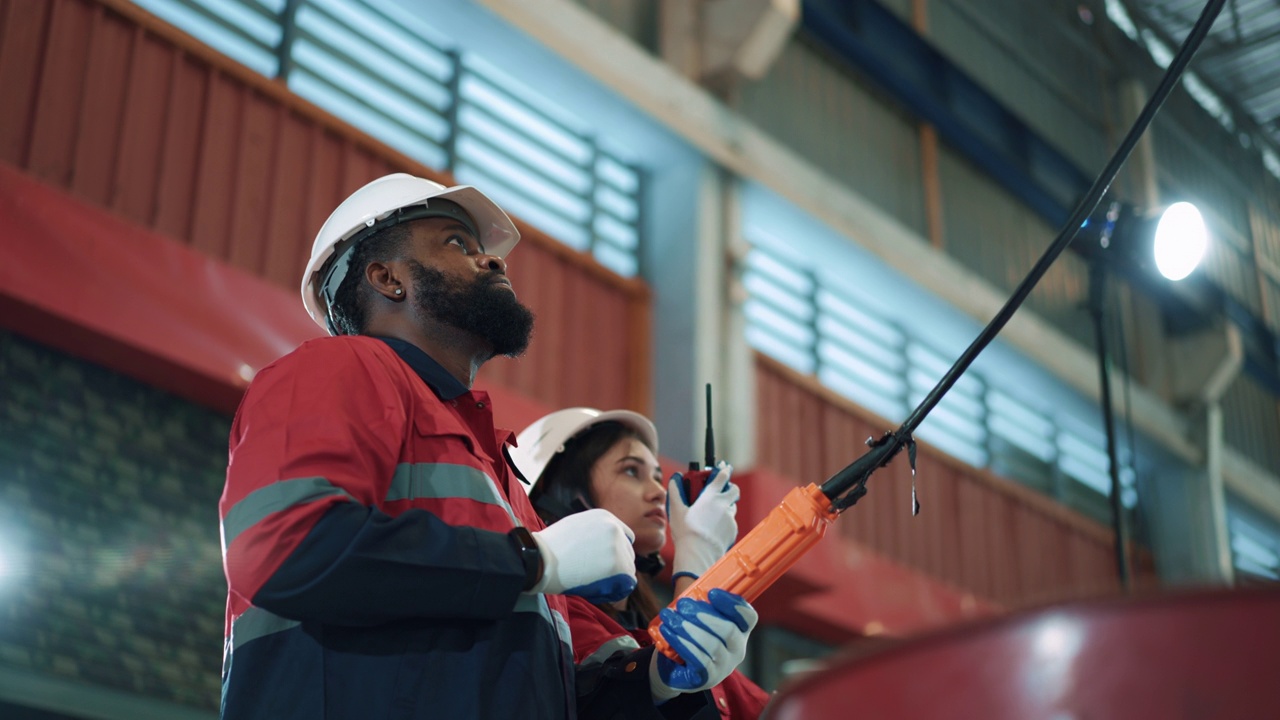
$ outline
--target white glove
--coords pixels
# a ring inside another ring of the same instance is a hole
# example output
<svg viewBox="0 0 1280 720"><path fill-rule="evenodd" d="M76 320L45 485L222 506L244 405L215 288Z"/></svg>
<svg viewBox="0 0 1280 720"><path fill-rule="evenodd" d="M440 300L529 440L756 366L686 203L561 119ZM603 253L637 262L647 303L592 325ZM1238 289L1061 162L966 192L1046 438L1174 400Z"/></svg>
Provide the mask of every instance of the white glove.
<svg viewBox="0 0 1280 720"><path fill-rule="evenodd" d="M579 595L596 605L626 598L636 587L634 543L634 533L614 515L604 509L591 509L570 515L531 535L539 547L544 567L541 579L528 593Z"/></svg>
<svg viewBox="0 0 1280 720"><path fill-rule="evenodd" d="M664 608L659 614L662 621L660 633L685 662L682 666L655 650L650 666L650 686L655 702L662 703L680 694L705 690L721 683L743 660L749 635L758 620L757 612L740 596L721 589L711 589L707 602L684 597L677 602L675 610Z"/></svg>
<svg viewBox="0 0 1280 720"><path fill-rule="evenodd" d="M674 545L673 579L683 574L697 579L724 555L736 540L737 535L736 512L740 491L739 487L731 483L732 466L722 460L713 470L703 491L690 506L683 492L682 476L677 472L669 481L667 499L670 530Z"/></svg>

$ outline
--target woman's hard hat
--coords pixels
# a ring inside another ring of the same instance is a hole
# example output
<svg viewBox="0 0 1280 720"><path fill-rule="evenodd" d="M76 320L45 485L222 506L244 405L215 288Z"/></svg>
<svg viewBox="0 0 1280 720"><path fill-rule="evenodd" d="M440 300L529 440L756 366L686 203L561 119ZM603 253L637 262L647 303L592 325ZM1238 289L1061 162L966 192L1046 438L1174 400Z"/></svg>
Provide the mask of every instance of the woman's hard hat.
<svg viewBox="0 0 1280 720"><path fill-rule="evenodd" d="M586 407L574 407L554 412L539 419L518 434L516 447L510 448L511 458L517 469L531 482L525 489L530 492L554 456L565 449L566 442L591 426L604 422L612 421L620 423L636 432L642 440L656 455L658 451L658 434L652 422L642 415L628 410L617 410L603 411Z"/></svg>
<svg viewBox="0 0 1280 720"><path fill-rule="evenodd" d="M318 233L302 281L301 292L304 305L314 321L332 334L328 313L328 302L336 292L347 272L346 257L339 257L332 267L326 268L326 264L337 252L348 257L357 242L381 229L415 217L412 208L425 208L432 198L446 199L458 205L470 215L486 253L504 258L519 241L519 232L507 214L495 203L474 187L463 185L448 187L433 181L403 173L396 173L376 179L355 191L332 212ZM324 279L316 276L322 269L328 270ZM434 213L418 213L417 218Z"/></svg>

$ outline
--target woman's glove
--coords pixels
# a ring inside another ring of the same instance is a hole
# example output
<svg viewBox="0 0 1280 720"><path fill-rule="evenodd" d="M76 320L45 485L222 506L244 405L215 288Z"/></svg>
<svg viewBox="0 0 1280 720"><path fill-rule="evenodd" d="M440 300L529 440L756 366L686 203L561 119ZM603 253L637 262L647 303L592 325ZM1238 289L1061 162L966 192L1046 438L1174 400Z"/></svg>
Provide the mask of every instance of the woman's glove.
<svg viewBox="0 0 1280 720"><path fill-rule="evenodd" d="M657 703L665 702L679 694L705 690L721 683L743 660L749 635L758 620L757 612L742 597L721 589L711 589L707 602L683 597L677 603L675 609L665 608L661 611L660 633L684 661L683 666L655 651L650 666L651 693Z"/></svg>
<svg viewBox="0 0 1280 720"><path fill-rule="evenodd" d="M595 604L618 601L626 597L636 588L634 543L634 533L614 515L603 509L591 509L570 515L552 524L543 530L532 534L541 554L543 565L543 576L529 592L580 596Z"/></svg>
<svg viewBox="0 0 1280 720"><path fill-rule="evenodd" d="M683 476L678 472L669 479L667 499L667 510L674 547L673 580L681 576L697 578L707 571L735 543L737 535L736 512L741 489L731 482L732 466L722 461L713 470L703 491L691 505L683 492Z"/></svg>

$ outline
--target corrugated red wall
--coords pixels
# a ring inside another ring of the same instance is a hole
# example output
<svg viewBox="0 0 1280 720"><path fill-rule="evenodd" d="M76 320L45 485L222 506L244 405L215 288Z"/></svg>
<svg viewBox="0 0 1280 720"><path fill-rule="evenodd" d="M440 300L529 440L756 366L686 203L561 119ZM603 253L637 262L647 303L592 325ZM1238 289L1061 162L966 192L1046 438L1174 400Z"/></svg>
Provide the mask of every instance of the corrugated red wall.
<svg viewBox="0 0 1280 720"><path fill-rule="evenodd" d="M892 559L1006 607L1119 591L1111 530L1048 498L922 445L918 456L916 486L922 513L914 518L911 513L911 476L905 453L874 475L868 485L868 494L836 523L837 533ZM766 357L757 354L757 464L804 483L822 481L863 454L867 437L877 437L893 427L794 371ZM1150 571L1150 557L1140 553L1136 563L1142 572Z"/></svg>
<svg viewBox="0 0 1280 720"><path fill-rule="evenodd" d="M329 211L348 193L370 179L389 172L405 171L449 182L448 178L415 162L290 93L284 86L251 72L123 0L0 0L0 83L6 98L0 105L0 159L52 184L285 288L296 289L313 237ZM648 332L649 292L642 282L620 278L523 223L523 242L511 258L510 271L518 291L539 316L537 339L525 359L490 363L481 379L501 383L551 406L586 404L647 410L650 402Z"/></svg>

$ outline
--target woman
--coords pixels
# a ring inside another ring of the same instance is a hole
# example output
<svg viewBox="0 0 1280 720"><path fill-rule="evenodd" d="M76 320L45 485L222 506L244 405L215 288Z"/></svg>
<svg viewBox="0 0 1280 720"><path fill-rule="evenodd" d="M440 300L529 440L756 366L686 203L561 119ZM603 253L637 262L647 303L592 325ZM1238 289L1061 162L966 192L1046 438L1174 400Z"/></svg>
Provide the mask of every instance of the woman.
<svg viewBox="0 0 1280 720"><path fill-rule="evenodd" d="M653 644L646 627L661 608L649 583L663 566L659 553L666 541L668 522L674 546L673 579L677 595L716 562L736 539L736 503L740 490L730 482L732 467L723 462L715 469L703 492L691 505L682 493L679 473L665 487L657 459L658 437L654 425L644 416L623 409L604 412L589 408L570 408L542 417L519 434L511 460L532 484L529 499L547 524L588 508L609 510L633 531L639 583L635 591L623 601L599 607L570 597L570 626L576 663L602 661L616 652ZM711 690L723 718L758 718L769 695L737 671Z"/></svg>

